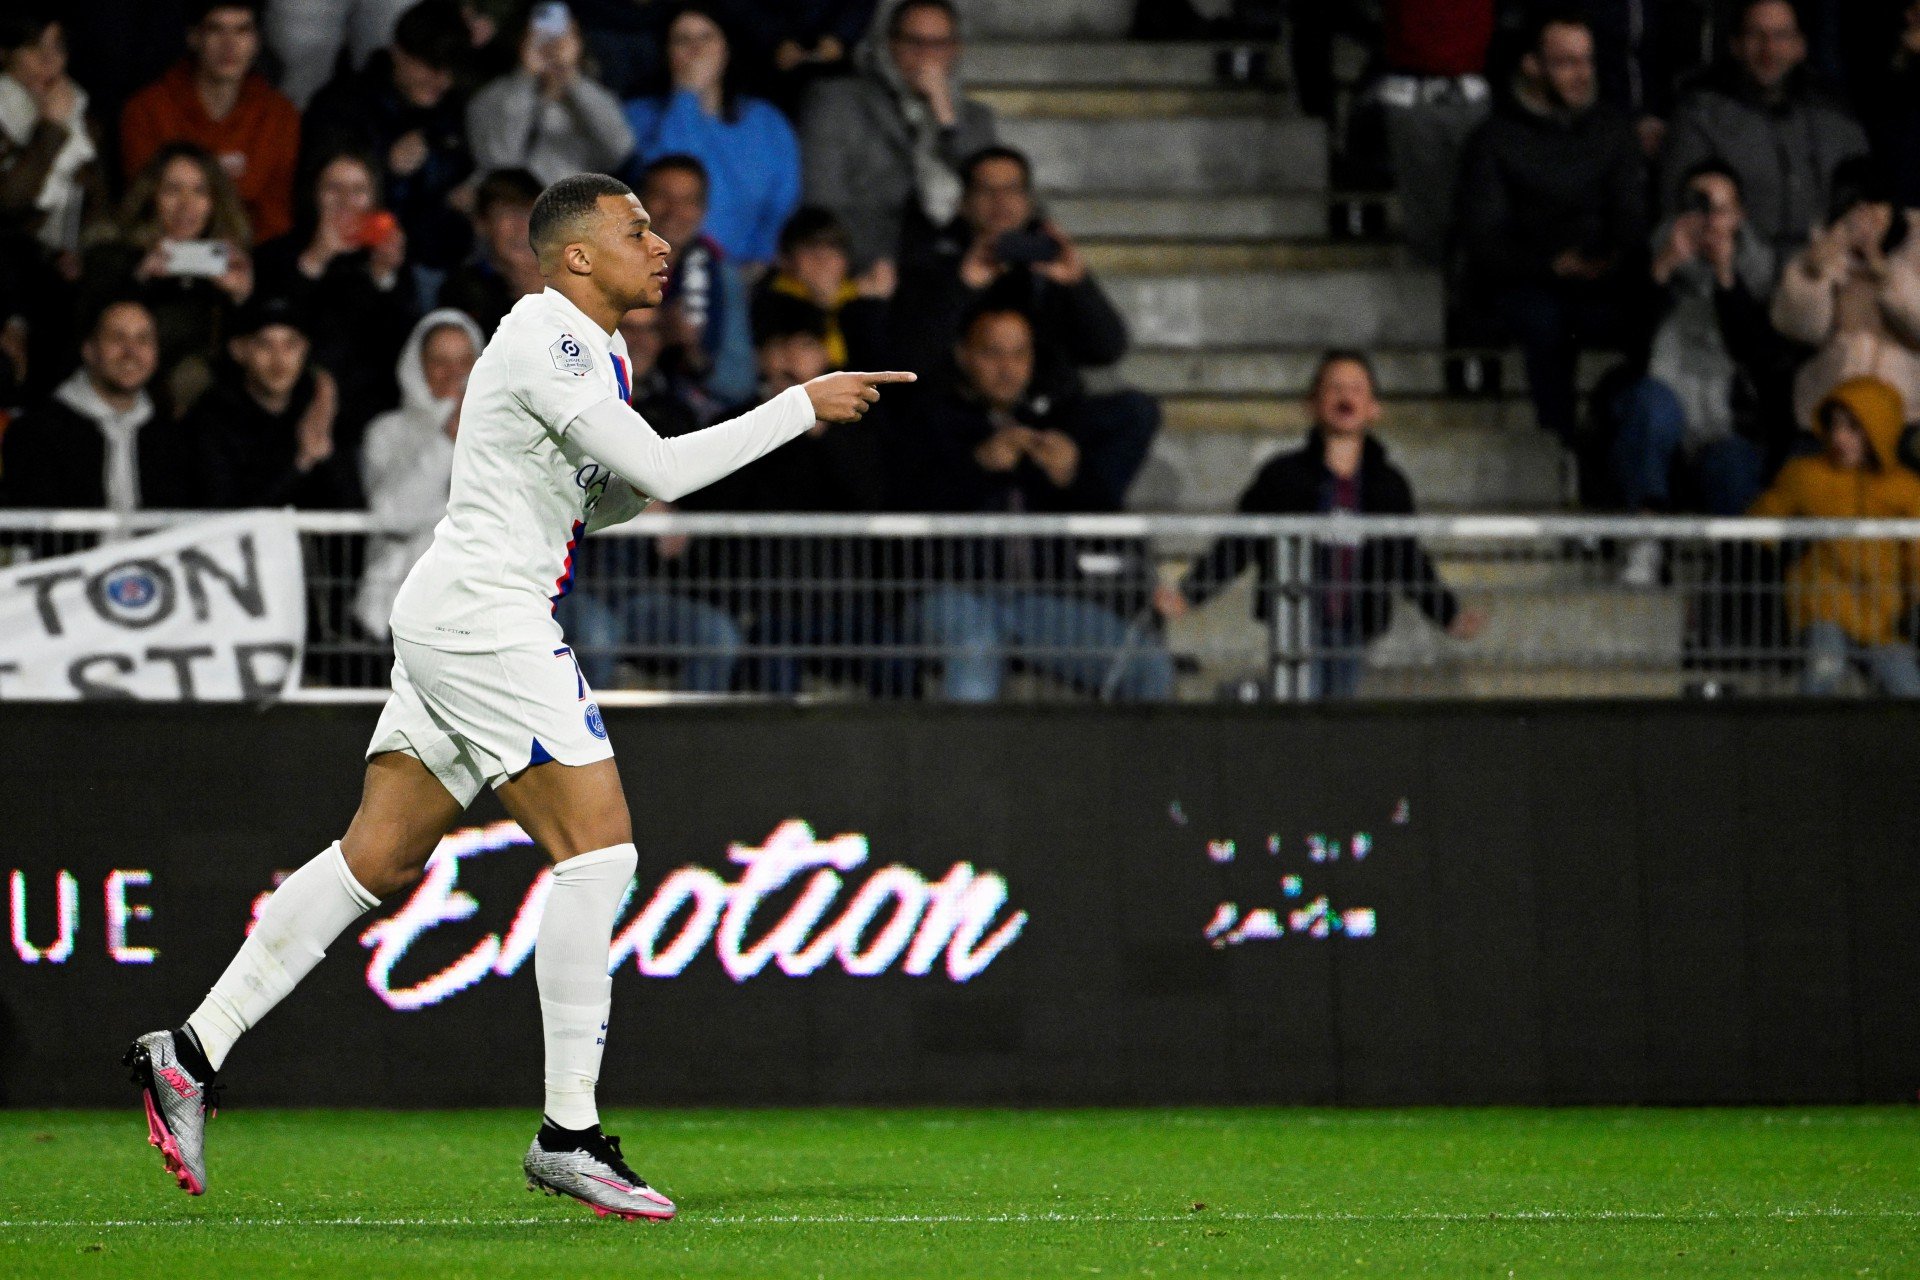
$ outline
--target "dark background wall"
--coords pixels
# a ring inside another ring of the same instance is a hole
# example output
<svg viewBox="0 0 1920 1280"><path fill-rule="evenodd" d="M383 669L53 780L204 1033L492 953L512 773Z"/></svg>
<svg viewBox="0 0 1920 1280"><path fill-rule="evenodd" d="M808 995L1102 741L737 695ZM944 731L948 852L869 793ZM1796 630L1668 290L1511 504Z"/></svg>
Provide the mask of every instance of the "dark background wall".
<svg viewBox="0 0 1920 1280"><path fill-rule="evenodd" d="M602 1092L613 1103L862 1101L1705 1102L1910 1100L1920 1084L1920 860L1915 853L1918 711L1889 706L1674 704L1537 707L1045 709L693 708L609 713L643 855L630 920L674 869L694 863L735 882L730 844L758 845L786 820L869 837L870 861L846 872L842 905L877 867L898 863L934 882L960 860L1001 875L1025 927L977 976L850 975L835 961L802 978L767 969L736 983L708 945L674 978L620 968ZM371 709L186 709L97 704L0 707L0 873L21 872L26 941L43 948L56 936L57 872L77 884L77 930L69 959L24 964L10 935L0 942L0 1100L13 1105L124 1103L118 1053L133 1034L184 1018L240 941L254 896L338 835L355 804ZM355 930L229 1062L235 1101L410 1105L533 1104L540 1088L538 1010L530 961L412 1012L390 1009L368 985L370 952ZM543 860L524 845L459 862L473 914L423 931L394 966L389 986L414 984L509 926ZM126 945L156 948L152 963L119 963L108 954L105 883L114 868L151 874L123 895L152 914L127 923ZM748 944L793 906L797 882L759 907ZM1265 907L1281 937L1236 936L1252 915ZM471 821L502 816L483 798Z"/></svg>

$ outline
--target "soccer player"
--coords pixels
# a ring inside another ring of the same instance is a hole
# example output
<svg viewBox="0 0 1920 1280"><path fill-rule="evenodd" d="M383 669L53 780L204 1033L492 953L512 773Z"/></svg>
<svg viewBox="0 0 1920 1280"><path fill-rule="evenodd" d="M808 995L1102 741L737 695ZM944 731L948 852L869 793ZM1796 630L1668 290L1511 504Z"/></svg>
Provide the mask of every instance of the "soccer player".
<svg viewBox="0 0 1920 1280"><path fill-rule="evenodd" d="M342 932L383 899L414 885L440 839L484 785L492 787L512 816L555 863L534 955L545 1042L545 1118L523 1161L530 1187L577 1198L605 1217L668 1219L676 1209L624 1163L617 1138L601 1133L594 1095L610 1008L609 951L614 920L637 864L629 813L602 717L555 618L581 536L633 517L650 499L673 500L723 477L823 422L856 422L879 397L878 385L913 381L912 373L832 373L793 388L747 414L703 431L664 440L628 405L628 362L618 323L629 310L660 305L670 246L653 231L642 203L624 183L600 174L577 174L550 185L532 208L529 233L547 288L514 305L471 372L456 449L448 511L394 603L392 691L368 748L362 801L343 837L287 878L269 898L236 957L182 1027L141 1035L125 1055L145 1102L150 1138L183 1189L198 1196L208 1185L203 1136L214 1079L236 1041L294 988Z"/></svg>

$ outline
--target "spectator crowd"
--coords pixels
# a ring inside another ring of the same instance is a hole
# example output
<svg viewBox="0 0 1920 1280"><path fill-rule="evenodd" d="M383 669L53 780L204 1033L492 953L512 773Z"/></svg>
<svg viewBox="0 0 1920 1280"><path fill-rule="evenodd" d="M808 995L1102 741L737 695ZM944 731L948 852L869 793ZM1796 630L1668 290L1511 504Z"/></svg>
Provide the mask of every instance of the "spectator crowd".
<svg viewBox="0 0 1920 1280"><path fill-rule="evenodd" d="M370 552L348 625L380 639L388 602L444 507L466 373L506 310L543 286L527 240L529 210L546 183L584 169L625 176L674 250L665 305L626 319L633 403L664 433L697 430L833 367L911 367L922 381L871 422L817 431L682 506L727 511L1113 512L1121 509L1161 422L1155 400L1086 374L1121 361L1129 329L1073 240L1036 201L1034 167L960 85L963 23L951 0L101 0L76 8L14 0L0 23L0 507L367 508L390 530ZM1587 461L1594 499L1634 511L1920 514L1904 430L1920 403L1920 6L1883 0L1599 0L1567 7L1512 0L1381 0L1371 88L1411 256L1447 272L1459 329L1517 343L1539 421ZM692 654L669 674L685 689L791 691L803 675L779 647L914 642L953 654L929 685L960 701L997 697L1011 649L1053 648L1044 674L1111 697L1162 698L1173 680L1159 625L1220 591L1263 553L1223 545L1158 589L1144 547L1063 539L890 568L933 586L911 600L852 590L822 604L725 584L864 573L853 564L778 565L764 549L664 537L592 545L581 577L625 585L580 593L564 606L597 683L616 683L615 651L655 646ZM1255 512L1411 512L1413 492L1370 431L1383 412L1365 352L1334 352L1315 377L1308 444L1254 476L1240 506ZM1315 574L1346 585L1316 621L1329 644L1361 646L1385 626L1394 581L1436 624L1469 638L1483 621L1452 598L1417 544L1396 542L1336 553ZM1807 606L1802 623L1824 656L1866 661L1888 687L1920 689L1920 678L1886 656L1889 621ZM1303 55L1329 24L1293 5L1301 105L1325 111L1325 73ZM1144 2L1141 27L1188 36L1189 6ZM1580 354L1616 351L1619 367L1587 398ZM1658 546L1629 549L1629 578L1658 580ZM1358 668L1335 663L1317 674L1325 692L1351 692ZM916 673L861 667L858 678L896 684Z"/></svg>

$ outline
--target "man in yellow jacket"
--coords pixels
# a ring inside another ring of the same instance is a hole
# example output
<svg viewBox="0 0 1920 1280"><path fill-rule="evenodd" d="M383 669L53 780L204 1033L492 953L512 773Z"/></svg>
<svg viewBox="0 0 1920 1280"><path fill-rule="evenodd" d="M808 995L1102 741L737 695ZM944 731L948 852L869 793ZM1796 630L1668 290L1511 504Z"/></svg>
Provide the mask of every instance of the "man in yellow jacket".
<svg viewBox="0 0 1920 1280"><path fill-rule="evenodd" d="M1878 689L1896 697L1920 697L1920 668L1912 641L1902 633L1920 581L1920 548L1909 541L1852 539L1815 542L1788 573L1788 609L1807 656L1802 691L1820 696L1836 692L1851 661L1860 659ZM1749 512L1755 516L1871 519L1920 517L1920 477L1900 464L1896 450L1907 414L1899 392L1879 378L1859 377L1842 382L1818 406L1814 419L1825 447L1820 454L1791 460Z"/></svg>

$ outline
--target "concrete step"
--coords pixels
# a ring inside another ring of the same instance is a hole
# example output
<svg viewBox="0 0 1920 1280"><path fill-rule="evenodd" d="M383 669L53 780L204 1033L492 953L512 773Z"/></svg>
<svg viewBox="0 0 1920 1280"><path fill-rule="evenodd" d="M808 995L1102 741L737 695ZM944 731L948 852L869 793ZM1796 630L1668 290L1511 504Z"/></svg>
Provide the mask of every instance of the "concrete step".
<svg viewBox="0 0 1920 1280"><path fill-rule="evenodd" d="M992 107L1004 119L1122 120L1143 117L1227 117L1280 115L1288 109L1289 100L1278 91L1244 87L1145 86L1141 87L970 87L967 95Z"/></svg>
<svg viewBox="0 0 1920 1280"><path fill-rule="evenodd" d="M1080 242L1089 267L1102 274L1150 275L1186 275L1307 270L1391 270L1400 265L1404 254L1393 244L1315 240L1238 240L1214 241L1099 238Z"/></svg>
<svg viewBox="0 0 1920 1280"><path fill-rule="evenodd" d="M1262 194L1176 195L1142 194L1089 195L1061 194L1046 199L1047 212L1070 234L1083 238L1160 240L1190 238L1216 242L1320 238L1328 229L1327 195L1321 191L1304 191L1292 193Z"/></svg>
<svg viewBox="0 0 1920 1280"><path fill-rule="evenodd" d="M1422 510L1539 512L1565 510L1569 504L1570 460L1556 441L1542 432L1481 427L1457 427L1441 430L1387 421L1378 432L1396 464L1406 471ZM1130 495L1129 505L1137 510L1209 513L1232 510L1244 488L1271 455L1300 447L1304 432L1264 427L1253 431L1165 429L1157 439L1147 464Z"/></svg>
<svg viewBox="0 0 1920 1280"><path fill-rule="evenodd" d="M1189 349L1137 345L1119 366L1119 375L1126 383L1160 395L1259 395L1297 397L1305 395L1321 356L1321 347L1291 348L1276 347ZM1470 354L1499 362L1502 392L1512 395L1524 394L1527 386L1524 363L1518 351L1483 351L1456 353L1435 349L1374 349L1370 352L1382 396L1435 396L1448 394L1445 366L1450 354ZM1582 355L1579 372L1582 390L1590 390L1621 358L1611 353L1593 352Z"/></svg>
<svg viewBox="0 0 1920 1280"><path fill-rule="evenodd" d="M1310 425L1310 410L1303 397L1239 396L1168 396L1161 399L1167 429L1197 432L1304 432ZM1532 404L1521 398L1474 399L1442 397L1389 398L1383 402L1384 422L1402 431L1535 431Z"/></svg>
<svg viewBox="0 0 1920 1280"><path fill-rule="evenodd" d="M1179 116L1114 119L1008 118L1001 121L1002 140L1028 154L1043 192L1082 195L1149 191L1161 194L1226 195L1325 190L1327 183L1327 139L1324 123L1308 118L1259 116L1193 117Z"/></svg>
<svg viewBox="0 0 1920 1280"><path fill-rule="evenodd" d="M968 44L962 69L969 93L988 88L1143 87L1220 88L1219 58L1245 46L1226 43L1075 40L973 41ZM1282 64L1268 55L1269 77L1285 72Z"/></svg>
<svg viewBox="0 0 1920 1280"><path fill-rule="evenodd" d="M963 30L970 40L1091 38L1114 40L1124 35L1130 27L1136 0L1019 0L957 0Z"/></svg>
<svg viewBox="0 0 1920 1280"><path fill-rule="evenodd" d="M1329 346L1440 348L1444 341L1444 304L1441 276L1433 271L1351 270L1160 276L1114 274L1102 280L1119 311L1129 318L1134 342L1142 347L1199 350L1217 347L1264 347L1321 348Z"/></svg>

